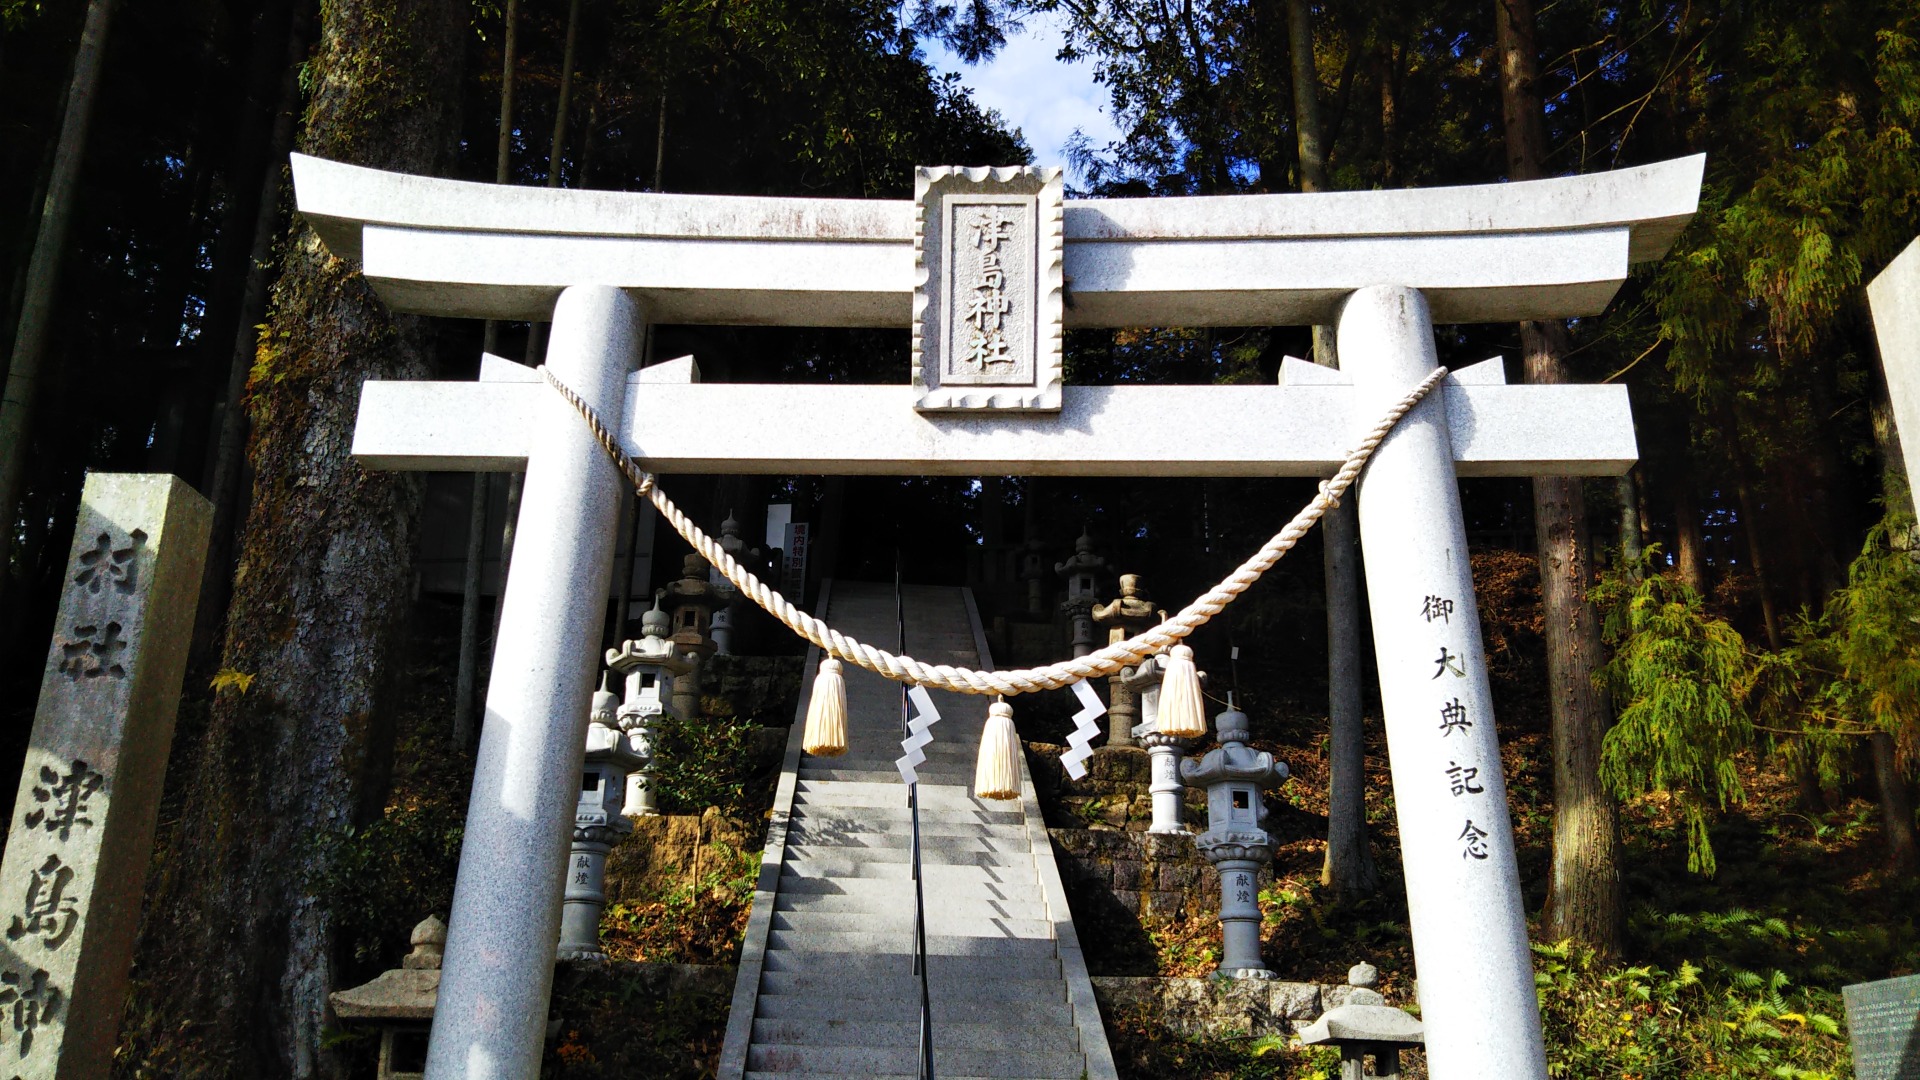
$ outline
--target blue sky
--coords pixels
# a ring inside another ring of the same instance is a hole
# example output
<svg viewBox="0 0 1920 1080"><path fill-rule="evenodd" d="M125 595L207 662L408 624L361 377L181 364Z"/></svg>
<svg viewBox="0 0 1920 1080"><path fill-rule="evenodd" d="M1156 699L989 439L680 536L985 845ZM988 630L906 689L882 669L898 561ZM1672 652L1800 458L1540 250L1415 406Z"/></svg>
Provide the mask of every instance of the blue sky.
<svg viewBox="0 0 1920 1080"><path fill-rule="evenodd" d="M992 61L974 65L965 64L936 41L922 41L928 63L938 72L957 72L981 105L996 110L1009 125L1020 129L1034 152L1036 164L1067 166L1065 146L1076 127L1084 131L1097 149L1117 137L1118 132L1107 112L1108 92L1093 82L1093 64L1088 60L1066 65L1055 58L1063 39L1057 22L1050 16L1028 17L1023 31L1009 35L1006 45ZM1085 178L1069 175L1069 183Z"/></svg>

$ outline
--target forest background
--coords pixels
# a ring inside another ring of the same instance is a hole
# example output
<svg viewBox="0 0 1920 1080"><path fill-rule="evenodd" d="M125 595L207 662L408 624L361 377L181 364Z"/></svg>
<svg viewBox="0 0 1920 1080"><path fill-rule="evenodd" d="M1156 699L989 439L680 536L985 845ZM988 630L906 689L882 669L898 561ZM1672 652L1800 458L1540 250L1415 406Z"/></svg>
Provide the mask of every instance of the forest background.
<svg viewBox="0 0 1920 1080"><path fill-rule="evenodd" d="M1920 5L1906 3L1187 0L980 0L954 5L816 0L167 0L0 0L0 341L11 343L1 443L0 776L24 747L81 482L87 469L177 472L216 502L215 542L143 940L142 1050L194 1075L318 1075L338 1067L323 1038L324 994L343 977L338 917L309 885L327 877L330 835L380 819L392 790L398 686L409 644L460 604L412 597L422 498L417 480L359 472L345 452L361 379L472 376L481 347L536 361L541 328L391 316L287 209L283 167L290 148L380 168L538 186L905 198L914 164L1011 164L1032 157L1018 133L926 66L918 48L936 36L965 58L990 56L1025 16L1046 12L1097 70L1123 137L1071 151L1086 195L1179 195L1435 186L1597 171L1706 152L1701 211L1668 258L1635 274L1605 315L1562 324L1443 328L1443 363L1505 356L1513 380L1625 383L1631 388L1643 461L1620 483L1472 481L1464 489L1498 643L1518 635L1503 730L1538 733L1548 856L1529 882L1564 1001L1600 993L1691 913L1645 904L1620 862L1641 824L1672 825L1671 853L1701 881L1780 846L1727 845L1723 812L1782 783L1772 826L1798 815L1809 843L1864 834L1875 856L1841 888L1876 919L1850 961L1797 975L1815 987L1913 970L1911 893L1920 675L1912 510L1864 302L1864 284L1919 231ZM961 582L996 550L1036 538L1058 553L1083 526L1169 603L1193 593L1265 537L1299 484L685 478L674 494L711 525L729 509L785 498L820 529L823 574L882 577L903 548L910 580ZM1319 552L1304 550L1226 626L1195 641L1212 670L1246 645L1236 672L1258 721L1301 706L1328 720L1328 636ZM1071 335L1069 373L1077 382L1271 382L1284 354L1338 361L1309 327L1206 332L1145 328ZM657 355L695 354L715 381L903 381L907 336L893 332L665 328ZM1324 890L1351 902L1397 887L1388 854L1377 869L1336 774ZM1731 926L1805 954L1804 927L1735 920ZM1775 1030L1812 1023L1773 987Z"/></svg>

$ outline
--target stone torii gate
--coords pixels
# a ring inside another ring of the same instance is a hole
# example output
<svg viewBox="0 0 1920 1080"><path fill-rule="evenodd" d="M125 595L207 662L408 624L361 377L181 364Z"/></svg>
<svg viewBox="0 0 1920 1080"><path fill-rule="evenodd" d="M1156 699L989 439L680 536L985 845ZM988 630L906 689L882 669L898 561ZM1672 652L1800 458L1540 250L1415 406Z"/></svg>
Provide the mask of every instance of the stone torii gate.
<svg viewBox="0 0 1920 1080"><path fill-rule="evenodd" d="M1058 169L918 170L913 202L622 193L495 186L399 175L295 156L297 205L335 255L361 261L367 280L396 311L553 323L547 364L611 425L627 451L654 473L1228 476L1329 476L1359 433L1437 366L1433 324L1578 317L1602 311L1634 263L1661 257L1696 208L1702 157L1591 176L1451 189L1063 202ZM1438 1080L1545 1080L1544 1057L1505 791L1480 639L1456 476L1619 475L1637 458L1626 389L1616 386L1507 386L1495 361L1460 371L1404 419L1370 461L1358 505L1431 1074ZM573 409L526 368L488 361L478 383L366 383L354 446L366 468L527 471L427 1066L433 1080L536 1076L547 1013L567 845L622 482ZM1062 386L1062 327L1283 325L1337 323L1342 371L1290 361L1278 386ZM913 327L912 385L702 385L690 360L637 370L648 323ZM725 439L683 417L731 415Z"/></svg>

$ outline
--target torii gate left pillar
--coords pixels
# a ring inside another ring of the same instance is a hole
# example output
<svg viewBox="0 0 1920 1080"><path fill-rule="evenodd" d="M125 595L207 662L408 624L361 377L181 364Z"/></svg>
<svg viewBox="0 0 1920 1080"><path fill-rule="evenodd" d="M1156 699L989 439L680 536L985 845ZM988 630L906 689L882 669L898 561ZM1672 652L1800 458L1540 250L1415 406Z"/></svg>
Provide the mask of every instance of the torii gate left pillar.
<svg viewBox="0 0 1920 1080"><path fill-rule="evenodd" d="M1064 279L1074 286L1066 326L1318 325L1339 319L1349 373L1289 362L1280 387L1061 387L1044 337L979 353L1029 368L1031 394L917 370L914 386L697 385L690 363L629 377L642 308L660 323L914 326L916 361L930 332L972 334L914 315L955 285L923 258L941 220L985 250L989 234L967 217L921 218L912 203L737 199L493 187L397 176L296 157L299 205L337 255L362 257L367 278L396 309L440 315L555 319L551 367L593 405L647 469L671 473L1220 476L1329 475L1358 433L1434 365L1433 323L1569 317L1602 310L1632 263L1659 256L1694 211L1702 162L1697 158L1598 176L1451 190L1075 202L1035 219L1056 245L1008 276L1006 304L1058 303ZM1455 475L1618 475L1636 457L1624 387L1504 386L1496 362L1456 373L1378 449L1360 503L1432 1077L1438 1080L1545 1080L1545 1067ZM509 583L428 1065L432 1079L536 1077L558 924L572 782L578 773L619 482L577 416L525 368L485 364L480 384L367 383L354 448L366 468L528 470L517 567ZM651 419L725 412L735 417L728 440ZM995 276L988 314L1004 311Z"/></svg>

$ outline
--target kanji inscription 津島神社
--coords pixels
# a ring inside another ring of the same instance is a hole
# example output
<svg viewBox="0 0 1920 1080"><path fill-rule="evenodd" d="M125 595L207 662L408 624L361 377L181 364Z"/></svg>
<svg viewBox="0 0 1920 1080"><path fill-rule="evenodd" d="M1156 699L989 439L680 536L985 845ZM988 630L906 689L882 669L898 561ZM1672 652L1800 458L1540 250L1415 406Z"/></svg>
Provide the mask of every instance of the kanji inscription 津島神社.
<svg viewBox="0 0 1920 1080"><path fill-rule="evenodd" d="M916 171L917 242L914 341L915 382L920 409L1055 410L1061 408L1061 338L1063 322L1063 188L1060 170L1031 168L966 169L923 168Z"/></svg>

